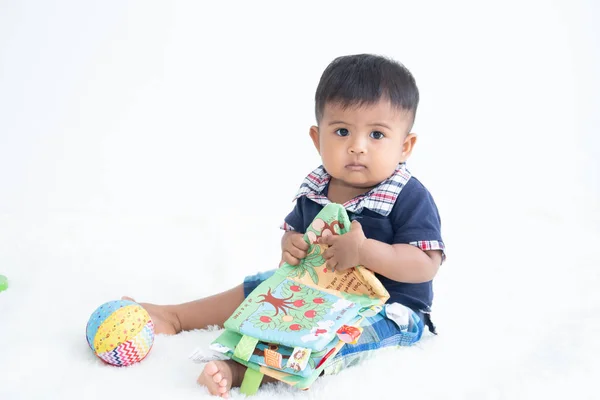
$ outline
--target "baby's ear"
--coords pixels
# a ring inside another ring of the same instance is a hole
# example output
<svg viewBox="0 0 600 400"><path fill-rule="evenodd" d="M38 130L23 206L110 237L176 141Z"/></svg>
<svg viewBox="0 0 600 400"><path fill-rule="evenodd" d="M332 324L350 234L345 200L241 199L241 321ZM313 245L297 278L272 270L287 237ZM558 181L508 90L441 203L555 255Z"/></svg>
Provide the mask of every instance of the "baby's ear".
<svg viewBox="0 0 600 400"><path fill-rule="evenodd" d="M409 133L406 137L403 143L401 161L406 161L410 156L416 143L417 139L417 137L415 133Z"/></svg>
<svg viewBox="0 0 600 400"><path fill-rule="evenodd" d="M319 134L319 130L318 126L311 126L310 131L309 129L309 134L318 153L320 154L320 149Z"/></svg>

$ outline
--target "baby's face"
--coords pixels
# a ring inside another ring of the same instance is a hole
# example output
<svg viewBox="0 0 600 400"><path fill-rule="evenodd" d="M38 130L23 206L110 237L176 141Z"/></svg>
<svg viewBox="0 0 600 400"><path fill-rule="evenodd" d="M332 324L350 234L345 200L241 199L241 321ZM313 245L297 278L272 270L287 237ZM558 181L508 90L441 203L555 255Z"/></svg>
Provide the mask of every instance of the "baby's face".
<svg viewBox="0 0 600 400"><path fill-rule="evenodd" d="M376 104L356 107L344 108L334 103L326 105L318 128L311 129L311 136L320 154L325 168L332 177L341 181L350 186L358 188L372 188L387 178L393 173L399 162L406 160L410 154L414 140L414 135L408 135L412 122L412 113L402 111L392 106L388 100L382 100Z"/></svg>

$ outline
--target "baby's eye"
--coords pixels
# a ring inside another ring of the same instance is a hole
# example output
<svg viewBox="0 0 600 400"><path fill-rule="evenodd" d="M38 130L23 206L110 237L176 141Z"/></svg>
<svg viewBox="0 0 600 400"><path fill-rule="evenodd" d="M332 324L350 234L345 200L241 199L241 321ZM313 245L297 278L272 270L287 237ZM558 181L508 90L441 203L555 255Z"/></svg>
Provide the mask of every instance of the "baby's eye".
<svg viewBox="0 0 600 400"><path fill-rule="evenodd" d="M371 137L378 140L383 138L385 136L382 132L376 131L372 132L371 131L370 137Z"/></svg>
<svg viewBox="0 0 600 400"><path fill-rule="evenodd" d="M335 131L335 133L339 136L344 137L349 135L349 131L348 130L344 128L341 128Z"/></svg>

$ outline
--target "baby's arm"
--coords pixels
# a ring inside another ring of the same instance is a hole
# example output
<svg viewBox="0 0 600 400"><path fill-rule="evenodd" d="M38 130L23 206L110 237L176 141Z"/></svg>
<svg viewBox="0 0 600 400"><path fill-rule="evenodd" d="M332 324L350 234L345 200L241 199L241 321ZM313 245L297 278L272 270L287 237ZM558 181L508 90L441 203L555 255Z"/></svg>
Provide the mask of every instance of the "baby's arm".
<svg viewBox="0 0 600 400"><path fill-rule="evenodd" d="M370 239L365 240L361 247L360 259L364 266L395 281L409 283L420 283L430 281L435 277L444 258L445 248L441 233L441 221L436 204L428 190L417 179L411 179L400 193L390 216L394 233L393 237L389 244Z"/></svg>
<svg viewBox="0 0 600 400"><path fill-rule="evenodd" d="M429 281L433 279L437 273L442 261L442 254L440 250L422 250L415 246L408 244L394 244L392 245L372 239L366 239L362 244L359 253L359 263L365 267L392 280L408 283L420 283Z"/></svg>
<svg viewBox="0 0 600 400"><path fill-rule="evenodd" d="M321 242L330 246L323 254L329 268L342 271L357 265L361 265L377 273L395 281L407 283L420 283L433 280L444 258L444 244L441 237L441 223L437 208L430 193L417 180L411 180L401 192L389 216L393 230L393 234L389 242L383 242L370 238L366 238L359 221L353 221L349 231L346 235L328 237Z"/></svg>
<svg viewBox="0 0 600 400"><path fill-rule="evenodd" d="M319 238L319 243L329 246L322 255L327 261L327 266L332 269L343 271L356 265L361 265L392 280L408 283L420 283L432 280L436 274L442 261L442 255L440 250L424 250L411 244L398 243L394 244L389 244L365 237L362 226L355 220L351 226L350 231L344 235L331 235Z"/></svg>
<svg viewBox="0 0 600 400"><path fill-rule="evenodd" d="M280 267L286 262L291 265L298 265L303 258L306 257L309 246L304 240L302 230L304 226L303 219L303 200L299 198L293 209L285 218L280 228L285 231L282 237L281 241L282 259L281 257Z"/></svg>

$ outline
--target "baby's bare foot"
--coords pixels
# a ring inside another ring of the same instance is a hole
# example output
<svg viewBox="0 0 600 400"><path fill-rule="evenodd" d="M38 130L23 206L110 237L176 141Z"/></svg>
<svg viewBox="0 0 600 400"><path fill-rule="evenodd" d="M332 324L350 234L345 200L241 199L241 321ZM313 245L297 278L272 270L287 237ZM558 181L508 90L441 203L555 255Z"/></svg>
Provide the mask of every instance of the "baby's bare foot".
<svg viewBox="0 0 600 400"><path fill-rule="evenodd" d="M211 394L225 398L229 398L229 392L232 386L239 387L241 383L241 378L246 368L242 365L230 360L225 361L211 361L207 363L202 373L198 378L197 382L206 387Z"/></svg>
<svg viewBox="0 0 600 400"><path fill-rule="evenodd" d="M181 330L181 325L176 313L170 310L168 306L163 306L146 303L138 303L147 311L153 321L155 333L160 334L166 334L170 335L179 333ZM123 295L122 300L136 301L129 297Z"/></svg>

